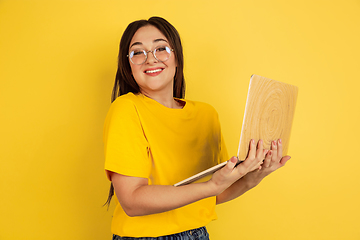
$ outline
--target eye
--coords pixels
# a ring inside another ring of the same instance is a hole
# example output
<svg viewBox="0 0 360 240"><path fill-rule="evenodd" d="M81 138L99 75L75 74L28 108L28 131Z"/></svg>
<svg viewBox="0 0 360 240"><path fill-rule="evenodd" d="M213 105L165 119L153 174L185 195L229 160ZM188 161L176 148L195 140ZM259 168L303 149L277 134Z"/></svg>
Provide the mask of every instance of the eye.
<svg viewBox="0 0 360 240"><path fill-rule="evenodd" d="M170 52L170 48L166 46L159 46L156 48L156 52L160 52L158 53L163 52L165 51L169 53Z"/></svg>
<svg viewBox="0 0 360 240"><path fill-rule="evenodd" d="M133 56L137 56L144 55L144 50L140 49L135 49L137 50L133 50L132 53Z"/></svg>

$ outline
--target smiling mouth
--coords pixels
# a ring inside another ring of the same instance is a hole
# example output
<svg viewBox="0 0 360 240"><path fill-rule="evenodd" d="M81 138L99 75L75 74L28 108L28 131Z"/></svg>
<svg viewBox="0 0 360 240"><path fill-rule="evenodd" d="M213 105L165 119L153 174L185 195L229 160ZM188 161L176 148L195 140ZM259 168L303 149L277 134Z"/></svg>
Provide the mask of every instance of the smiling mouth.
<svg viewBox="0 0 360 240"><path fill-rule="evenodd" d="M161 68L157 69L144 71L146 72L144 73L155 73L163 71L163 69Z"/></svg>

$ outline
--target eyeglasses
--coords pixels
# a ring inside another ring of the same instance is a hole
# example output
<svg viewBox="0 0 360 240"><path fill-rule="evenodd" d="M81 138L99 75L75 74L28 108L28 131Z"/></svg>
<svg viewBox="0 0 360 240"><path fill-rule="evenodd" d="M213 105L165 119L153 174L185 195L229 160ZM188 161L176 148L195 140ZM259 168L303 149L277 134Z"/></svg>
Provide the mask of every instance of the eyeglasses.
<svg viewBox="0 0 360 240"><path fill-rule="evenodd" d="M132 63L136 65L140 65L146 62L148 55L149 52L152 52L155 59L161 62L165 62L166 61L170 58L171 54L174 50L175 49L171 49L167 46L159 46L152 50L147 51L141 48L133 50L127 55Z"/></svg>

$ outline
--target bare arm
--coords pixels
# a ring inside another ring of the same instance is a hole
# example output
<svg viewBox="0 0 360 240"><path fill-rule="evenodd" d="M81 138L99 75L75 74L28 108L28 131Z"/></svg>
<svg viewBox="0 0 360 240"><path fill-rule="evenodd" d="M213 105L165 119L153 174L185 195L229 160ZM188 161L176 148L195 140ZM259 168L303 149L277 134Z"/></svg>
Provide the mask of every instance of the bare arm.
<svg viewBox="0 0 360 240"><path fill-rule="evenodd" d="M291 157L287 156L282 157L282 144L280 139L277 141L273 141L270 152L265 151L266 155L263 163L260 168L255 170L248 173L243 177L234 183L217 197L217 204L220 204L229 201L238 197L259 184L266 176L280 168L284 166ZM262 146L261 139L258 144L258 149Z"/></svg>
<svg viewBox="0 0 360 240"><path fill-rule="evenodd" d="M130 216L139 216L164 212L178 208L211 196L216 196L220 194L240 178L244 176L249 172L259 168L263 158L256 158L254 154L254 157L250 157L237 167L235 169L234 167L237 161L236 157L231 158L228 162L226 166L215 173L210 181L202 183L196 183L178 187L159 185L148 185L148 180L145 178L131 177L111 172L110 175L117 197L126 214ZM253 150L256 148L254 143Z"/></svg>
<svg viewBox="0 0 360 240"><path fill-rule="evenodd" d="M207 197L215 196L215 192L209 183L199 183L176 187L168 185L148 185L148 180L145 178L132 177L113 173L111 175L114 188L119 202L127 215L132 217L164 212L181 207Z"/></svg>

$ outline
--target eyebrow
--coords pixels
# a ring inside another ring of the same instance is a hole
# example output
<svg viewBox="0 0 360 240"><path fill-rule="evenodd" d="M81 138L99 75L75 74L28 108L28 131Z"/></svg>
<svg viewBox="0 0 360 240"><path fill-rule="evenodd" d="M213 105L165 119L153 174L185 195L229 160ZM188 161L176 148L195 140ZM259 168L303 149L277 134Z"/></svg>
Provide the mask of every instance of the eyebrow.
<svg viewBox="0 0 360 240"><path fill-rule="evenodd" d="M154 43L161 42L159 41L164 41L168 43L168 41L164 39L160 38L158 39L156 39L152 42ZM143 45L142 42L135 42L128 48L130 48L137 45Z"/></svg>

